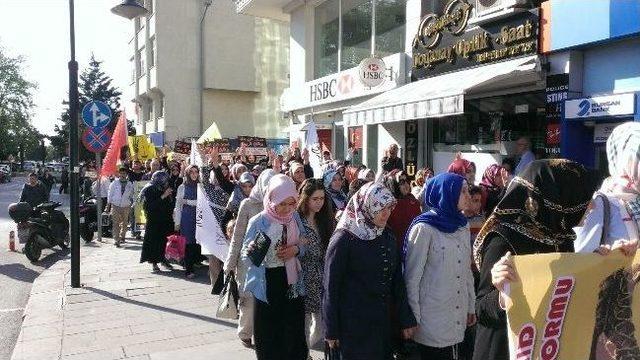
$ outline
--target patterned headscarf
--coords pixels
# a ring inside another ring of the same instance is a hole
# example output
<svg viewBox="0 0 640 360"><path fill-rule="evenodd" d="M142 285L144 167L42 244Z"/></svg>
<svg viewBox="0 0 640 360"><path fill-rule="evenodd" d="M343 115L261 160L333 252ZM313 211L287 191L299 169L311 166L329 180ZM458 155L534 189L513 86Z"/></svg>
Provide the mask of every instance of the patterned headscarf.
<svg viewBox="0 0 640 360"><path fill-rule="evenodd" d="M331 187L331 184L338 173L337 170L332 169L326 171L323 176L323 181L325 189L330 196L337 210L342 210L345 208L347 200L346 196L342 190L336 190Z"/></svg>
<svg viewBox="0 0 640 360"><path fill-rule="evenodd" d="M480 184L490 189L498 188L497 181L501 174L503 167L497 164L491 164L485 171L483 175L482 180Z"/></svg>
<svg viewBox="0 0 640 360"><path fill-rule="evenodd" d="M234 181L238 181L240 180L240 176L247 171L247 167L243 164L239 163L237 163L232 166L230 170L231 180Z"/></svg>
<svg viewBox="0 0 640 360"><path fill-rule="evenodd" d="M374 217L383 209L388 206L396 203L396 199L388 188L381 183L371 182L362 186L358 192L350 199L337 225L336 229L343 229L351 233L359 239L368 241L373 240L380 236L383 232L385 228L376 226L373 222Z"/></svg>
<svg viewBox="0 0 640 360"><path fill-rule="evenodd" d="M582 165L568 160L560 159L538 160L529 164L522 173L511 181L504 197L498 204L491 216L485 223L474 243L474 260L480 269L486 237L493 232L498 233L510 241L532 241L557 248L575 240L576 236L573 229L581 220L586 210L596 186L596 181Z"/></svg>

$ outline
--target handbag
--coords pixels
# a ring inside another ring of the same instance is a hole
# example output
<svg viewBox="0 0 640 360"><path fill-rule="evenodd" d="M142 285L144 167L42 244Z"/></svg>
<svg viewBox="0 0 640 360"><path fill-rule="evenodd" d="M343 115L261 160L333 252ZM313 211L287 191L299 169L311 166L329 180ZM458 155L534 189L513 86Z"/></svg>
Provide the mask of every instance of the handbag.
<svg viewBox="0 0 640 360"><path fill-rule="evenodd" d="M230 319L234 320L238 318L238 302L239 296L237 283L234 278L233 273L229 273L226 277L225 284L221 293L219 297L218 306L216 313L216 317L221 318Z"/></svg>
<svg viewBox="0 0 640 360"><path fill-rule="evenodd" d="M271 244L271 240L264 232L260 231L256 234L251 246L247 251L247 256L255 266L259 267L263 262L266 255Z"/></svg>
<svg viewBox="0 0 640 360"><path fill-rule="evenodd" d="M181 261L182 261L185 255L186 242L186 238L178 234L174 234L167 237L167 242L165 248L165 258L170 261L172 260L179 263Z"/></svg>
<svg viewBox="0 0 640 360"><path fill-rule="evenodd" d="M338 346L334 348L330 348L328 342L325 341L324 360L342 360L342 356L340 351L339 346Z"/></svg>

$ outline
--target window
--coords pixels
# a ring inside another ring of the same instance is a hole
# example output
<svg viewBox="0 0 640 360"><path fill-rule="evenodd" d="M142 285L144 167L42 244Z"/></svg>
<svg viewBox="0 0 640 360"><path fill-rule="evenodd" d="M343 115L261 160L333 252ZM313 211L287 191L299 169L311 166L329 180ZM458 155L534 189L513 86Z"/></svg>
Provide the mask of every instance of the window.
<svg viewBox="0 0 640 360"><path fill-rule="evenodd" d="M315 8L315 59L314 74L316 78L358 66L363 59L371 56L372 48L372 41L375 41L374 56L381 57L404 51L405 45L406 0L351 0L327 0ZM373 13L375 9L375 37L373 33L374 18Z"/></svg>
<svg viewBox="0 0 640 360"><path fill-rule="evenodd" d="M143 105L145 122L148 122L152 120L152 109L153 103L150 101Z"/></svg>
<svg viewBox="0 0 640 360"><path fill-rule="evenodd" d="M140 77L146 74L146 62L145 58L146 56L144 47L142 47L138 52L138 57L137 55L138 60L138 64L139 74Z"/></svg>
<svg viewBox="0 0 640 360"><path fill-rule="evenodd" d="M149 108L149 116L148 120L151 121L155 120L155 114L156 112L154 106L155 105L153 99L149 99L148 110Z"/></svg>
<svg viewBox="0 0 640 360"><path fill-rule="evenodd" d="M158 101L158 112L157 116L160 118L164 117L164 114L165 100L163 96L162 95Z"/></svg>
<svg viewBox="0 0 640 360"><path fill-rule="evenodd" d="M129 61L130 61L131 75L130 82L133 84L135 82L136 78L136 68L135 57L131 57Z"/></svg>
<svg viewBox="0 0 640 360"><path fill-rule="evenodd" d="M328 0L315 8L315 64L314 68L315 78L319 78L339 71L338 59L339 43L339 0Z"/></svg>
<svg viewBox="0 0 640 360"><path fill-rule="evenodd" d="M149 62L149 66L150 68L155 66L156 58L155 59L156 49L156 42L155 37L152 37L150 40L150 47Z"/></svg>
<svg viewBox="0 0 640 360"><path fill-rule="evenodd" d="M376 55L382 57L404 51L405 47L406 0L376 0L375 10L376 14L375 24L376 32L375 41Z"/></svg>

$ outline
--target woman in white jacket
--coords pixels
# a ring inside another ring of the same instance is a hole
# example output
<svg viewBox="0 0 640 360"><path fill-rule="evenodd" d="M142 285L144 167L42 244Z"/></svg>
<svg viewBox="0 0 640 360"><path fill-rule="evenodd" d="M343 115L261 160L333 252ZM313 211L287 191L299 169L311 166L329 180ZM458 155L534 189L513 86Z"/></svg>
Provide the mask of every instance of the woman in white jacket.
<svg viewBox="0 0 640 360"><path fill-rule="evenodd" d="M430 210L416 217L407 232L404 248L405 254L404 274L409 304L418 323L418 329L413 338L419 345L422 359L439 359L448 360L459 359L459 344L463 341L466 328L475 324L475 299L474 284L471 268L470 232L467 220L461 211L469 207L470 199L467 182L462 176L451 173L443 173L429 180L425 187L425 204Z"/></svg>

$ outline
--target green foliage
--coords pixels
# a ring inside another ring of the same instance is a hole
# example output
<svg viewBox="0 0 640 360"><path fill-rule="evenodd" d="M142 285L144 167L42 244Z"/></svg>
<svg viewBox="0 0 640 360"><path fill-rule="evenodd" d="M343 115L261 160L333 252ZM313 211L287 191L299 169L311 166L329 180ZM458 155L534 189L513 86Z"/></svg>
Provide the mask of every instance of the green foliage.
<svg viewBox="0 0 640 360"><path fill-rule="evenodd" d="M35 84L25 79L22 73L24 60L20 57L9 57L0 46L0 160L6 160L11 154L17 160L24 160L24 154L31 151L37 147L42 136L30 123L31 111L34 106L32 91L36 88Z"/></svg>
<svg viewBox="0 0 640 360"><path fill-rule="evenodd" d="M92 53L88 68L82 71L79 77L79 112L81 112L84 105L93 100L97 100L105 102L111 109L113 115L112 120L108 126L111 131L115 128L120 111L120 99L121 93L119 89L112 85L112 80L101 68L102 61L96 60ZM56 135L50 138L51 144L54 148L56 157L67 156L67 152L69 135L69 121L70 117L68 103L65 102L66 106L59 120L60 124L56 124L54 128ZM94 160L94 154L87 151L80 142L80 150L79 157L80 161ZM80 137L85 128L81 118L79 122L78 136Z"/></svg>

